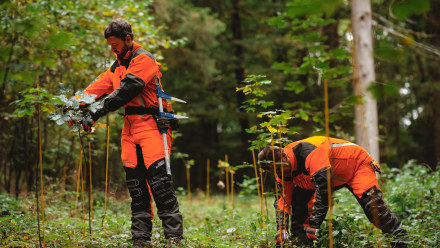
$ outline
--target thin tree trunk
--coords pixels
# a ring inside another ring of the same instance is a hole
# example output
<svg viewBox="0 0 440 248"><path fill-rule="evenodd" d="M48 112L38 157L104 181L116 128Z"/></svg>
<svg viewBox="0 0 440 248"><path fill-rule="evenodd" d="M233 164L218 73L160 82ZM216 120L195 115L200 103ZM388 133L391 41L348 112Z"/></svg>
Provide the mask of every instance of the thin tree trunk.
<svg viewBox="0 0 440 248"><path fill-rule="evenodd" d="M29 136L30 144L30 152L28 162L26 166L28 175L27 178L27 189L30 194L32 190L32 186L34 185L34 173L33 162L36 161L36 156L34 155L38 154L36 149L34 148L38 147L34 145L34 129L31 127L34 127L34 118L30 118L30 125L29 123L30 131L30 138Z"/></svg>
<svg viewBox="0 0 440 248"><path fill-rule="evenodd" d="M435 119L435 133L434 131L435 139L435 150L436 160L434 166L433 164L433 169L436 170L438 165L440 165L440 111L437 110L434 117ZM434 106L440 106L440 96L438 95L437 95L434 100L435 104Z"/></svg>
<svg viewBox="0 0 440 248"><path fill-rule="evenodd" d="M12 141L11 148L8 157L9 159L6 161L9 166L8 171L7 169L8 175L6 179L6 190L10 195L11 191L11 187L12 173L14 171L14 167L15 165L13 159L15 153L16 147L16 140L18 136L18 129L16 126L14 129L14 135Z"/></svg>
<svg viewBox="0 0 440 248"><path fill-rule="evenodd" d="M6 64L5 71L3 78L3 82L0 91L0 99L5 99L4 97L5 93L7 77L10 70L12 58L15 44L16 44L18 37L19 36L14 33L11 38L11 49L9 53L8 60Z"/></svg>
<svg viewBox="0 0 440 248"><path fill-rule="evenodd" d="M20 186L20 181L22 169L20 167L22 166L18 167L17 167L16 171L15 188L15 197L18 201L18 197L20 193L20 189L19 184Z"/></svg>
<svg viewBox="0 0 440 248"><path fill-rule="evenodd" d="M435 129L433 133L433 137L435 146L435 155L435 160L433 165L433 169L436 169L439 164L440 166L440 111L438 107L440 104L440 92L437 88L436 92L433 92L433 97L431 102L431 106L434 106L433 116L434 126ZM427 16L428 20L428 33L434 34L430 44L439 47L440 45L440 17L439 19L440 11L440 2L436 0L430 0L431 9ZM432 73L430 75L434 85L439 83L440 74L438 68L439 62L435 63L430 63Z"/></svg>
<svg viewBox="0 0 440 248"><path fill-rule="evenodd" d="M242 61L243 59L243 47L240 43L242 39L241 20L240 15L239 0L231 0L232 7L231 22L231 28L233 36L234 48L235 49L234 53L236 61L235 68L235 77L237 86L241 86L240 85L244 79L244 69ZM237 105L240 113L239 120L241 128L241 138L242 144L246 145L248 140L248 135L245 130L249 127L249 122L245 113L244 109L240 108L245 100L245 96L243 92L237 92Z"/></svg>
<svg viewBox="0 0 440 248"><path fill-rule="evenodd" d="M356 142L367 150L374 159L379 162L378 124L377 109L377 104L372 94L366 90L375 80L372 34L371 5L370 0L354 0L351 2L353 37L354 35L354 47L353 62L354 94L362 99L360 104L356 104L355 109L355 130Z"/></svg>

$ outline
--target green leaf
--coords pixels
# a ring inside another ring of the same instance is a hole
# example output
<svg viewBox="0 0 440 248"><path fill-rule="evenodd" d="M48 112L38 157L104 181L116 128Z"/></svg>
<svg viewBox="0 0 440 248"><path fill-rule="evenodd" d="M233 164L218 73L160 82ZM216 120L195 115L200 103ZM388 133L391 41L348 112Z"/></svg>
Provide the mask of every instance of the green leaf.
<svg viewBox="0 0 440 248"><path fill-rule="evenodd" d="M287 22L284 18L284 16L276 16L278 17L273 17L268 19L267 22L270 25L275 26L280 29L285 28L287 26Z"/></svg>
<svg viewBox="0 0 440 248"><path fill-rule="evenodd" d="M383 87L384 96L388 96L390 97L395 96L399 96L399 88L395 85L391 83L386 83L388 84L384 84Z"/></svg>
<svg viewBox="0 0 440 248"><path fill-rule="evenodd" d="M298 116L305 121L308 121L309 119L309 117L305 111L301 111L296 115Z"/></svg>
<svg viewBox="0 0 440 248"><path fill-rule="evenodd" d="M405 0L397 2L392 6L394 14L394 15L400 19L400 20L404 20L410 17L411 15L416 14L421 14L426 12L430 10L430 1L428 0Z"/></svg>
<svg viewBox="0 0 440 248"><path fill-rule="evenodd" d="M96 101L95 100L95 99L97 95L95 94L90 94L90 95L86 93L85 93L83 94L82 94L80 98L78 100L79 103L84 104L90 104Z"/></svg>
<svg viewBox="0 0 440 248"><path fill-rule="evenodd" d="M293 1L288 4L288 8L287 13L288 15L293 17L306 16L315 14L318 15L324 13L331 16L333 12L343 4L343 0L314 0L312 1Z"/></svg>
<svg viewBox="0 0 440 248"><path fill-rule="evenodd" d="M283 73L288 73L292 70L292 66L289 63L285 62L275 62L272 66L271 68L276 70L280 70L285 72Z"/></svg>
<svg viewBox="0 0 440 248"><path fill-rule="evenodd" d="M395 45L385 41L378 43L376 47L375 45L374 52L377 57L391 61L397 61L402 59L403 57L402 55L403 51L400 47L396 47Z"/></svg>
<svg viewBox="0 0 440 248"><path fill-rule="evenodd" d="M291 81L286 83L286 87L284 89L288 91L294 91L296 95L302 92L306 89L306 85L305 87L300 81Z"/></svg>
<svg viewBox="0 0 440 248"><path fill-rule="evenodd" d="M61 33L50 34L49 39L48 47L60 50L65 50L69 48L69 46L75 44L75 43L73 39L73 35L72 33L64 32L59 32Z"/></svg>
<svg viewBox="0 0 440 248"><path fill-rule="evenodd" d="M0 59L4 61L7 61L9 56L10 50L11 49L9 45L8 47L1 47L0 50Z"/></svg>
<svg viewBox="0 0 440 248"><path fill-rule="evenodd" d="M41 74L34 71L22 71L19 73L11 75L11 78L16 80L24 82L30 85L31 84L33 84L37 75L39 74Z"/></svg>

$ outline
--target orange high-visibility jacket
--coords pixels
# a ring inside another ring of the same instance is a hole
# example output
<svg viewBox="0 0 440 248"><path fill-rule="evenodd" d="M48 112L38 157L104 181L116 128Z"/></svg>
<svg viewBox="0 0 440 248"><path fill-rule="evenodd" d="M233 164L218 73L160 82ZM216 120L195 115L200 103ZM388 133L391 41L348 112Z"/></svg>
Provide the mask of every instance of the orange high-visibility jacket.
<svg viewBox="0 0 440 248"><path fill-rule="evenodd" d="M84 90L88 94L97 94L96 100L109 95L104 101L103 105L106 112L111 112L116 110L123 106L126 107L130 106L139 107L158 107L158 102L156 92L156 80L160 83L160 79L162 75L159 71L160 67L155 61L153 55L134 42L132 50L128 51L123 60L118 58L107 71L103 73L90 85ZM150 115L126 115L124 118L124 126L122 132L124 134L133 134L147 130L157 130L157 126L154 118ZM167 106L165 99L162 106Z"/></svg>
<svg viewBox="0 0 440 248"><path fill-rule="evenodd" d="M359 198L369 188L374 185L378 186L377 180L374 172L374 168L370 166L371 162L378 166L368 153L361 147L355 144L345 140L334 138L329 138L322 136L315 136L303 140L294 142L285 147L284 150L290 160L292 173L291 177L293 180L284 182L285 193L284 197L278 200L278 208L290 213L290 207L292 203L291 194L295 185L305 189L315 190L316 186L311 177L317 172L325 168L331 167L333 187L347 184ZM277 178L278 183L282 182L281 178Z"/></svg>

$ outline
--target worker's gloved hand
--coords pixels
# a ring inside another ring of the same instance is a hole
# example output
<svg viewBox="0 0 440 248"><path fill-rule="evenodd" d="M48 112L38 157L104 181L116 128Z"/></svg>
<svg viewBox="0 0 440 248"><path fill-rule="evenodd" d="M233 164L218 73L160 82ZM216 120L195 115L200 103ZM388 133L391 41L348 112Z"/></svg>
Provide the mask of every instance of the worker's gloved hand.
<svg viewBox="0 0 440 248"><path fill-rule="evenodd" d="M278 231L275 236L276 242L278 243L282 243L286 242L290 240L290 236L289 232L285 229L281 229L283 230Z"/></svg>
<svg viewBox="0 0 440 248"><path fill-rule="evenodd" d="M95 122L82 122L82 126L84 131L89 132L93 131L92 130L92 127Z"/></svg>
<svg viewBox="0 0 440 248"><path fill-rule="evenodd" d="M170 122L171 129L175 131L178 130L179 126L179 120L175 118L173 119L171 119Z"/></svg>
<svg viewBox="0 0 440 248"><path fill-rule="evenodd" d="M161 133L166 133L167 131L170 127L170 120L166 118L156 118L156 121L158 129Z"/></svg>
<svg viewBox="0 0 440 248"><path fill-rule="evenodd" d="M308 239L311 240L318 240L318 237L319 229L308 227L310 226L305 226L304 229L306 233Z"/></svg>
<svg viewBox="0 0 440 248"><path fill-rule="evenodd" d="M90 110L89 114L92 120L91 122L89 117L88 120L82 121L82 124L81 122L84 131L89 132L93 131L92 130L92 127L95 122L102 116L106 114L105 110L103 108L99 109L95 112L91 112Z"/></svg>

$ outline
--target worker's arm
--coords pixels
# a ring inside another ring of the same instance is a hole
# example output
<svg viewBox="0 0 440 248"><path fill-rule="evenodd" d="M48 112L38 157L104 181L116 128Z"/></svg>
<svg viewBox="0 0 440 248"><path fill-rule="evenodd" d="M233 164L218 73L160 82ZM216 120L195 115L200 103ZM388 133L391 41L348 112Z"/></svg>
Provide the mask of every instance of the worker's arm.
<svg viewBox="0 0 440 248"><path fill-rule="evenodd" d="M279 211L283 211L285 214L289 215L291 211L292 198L292 194L294 186L293 180L290 178L285 178L285 180L282 184L281 178L277 177L278 198L275 203L274 206L276 208L277 214L277 216ZM283 190L284 187L284 192Z"/></svg>
<svg viewBox="0 0 440 248"><path fill-rule="evenodd" d="M325 167L320 170L314 174L313 173L312 179L315 185L316 189L315 201L313 209L314 210L310 217L309 223L311 228L319 229L326 216L329 207L328 204L328 180L331 180L331 175L328 179L328 170L330 170L330 167Z"/></svg>
<svg viewBox="0 0 440 248"><path fill-rule="evenodd" d="M289 220L290 222L289 216L291 212L292 193L294 186L292 178L284 178L284 181L277 176L278 199L276 199L274 204L276 215L277 232L275 238L278 243L284 242L290 239L289 228Z"/></svg>
<svg viewBox="0 0 440 248"><path fill-rule="evenodd" d="M111 68L110 67L107 71L101 74L86 88L84 92L90 95L94 94L95 96L96 94L96 99L99 99L109 94L113 91L113 85L111 79L113 72L111 72Z"/></svg>
<svg viewBox="0 0 440 248"><path fill-rule="evenodd" d="M331 166L329 157L330 145L330 140L328 139L311 153L306 160L306 169L312 176L312 180L316 188L316 191L314 207L314 211L311 215L309 220L310 228L319 229L321 224L324 220L328 210L328 181L331 180L331 172L328 178L328 170L331 170Z"/></svg>
<svg viewBox="0 0 440 248"><path fill-rule="evenodd" d="M134 58L133 58L127 70L126 77L121 80L121 86L110 94L103 102L103 107L97 111L93 117L97 119L98 118L108 113L116 110L130 102L131 100L141 93L146 84L151 81L154 77L159 71L158 65L149 57L145 54L141 54Z"/></svg>

